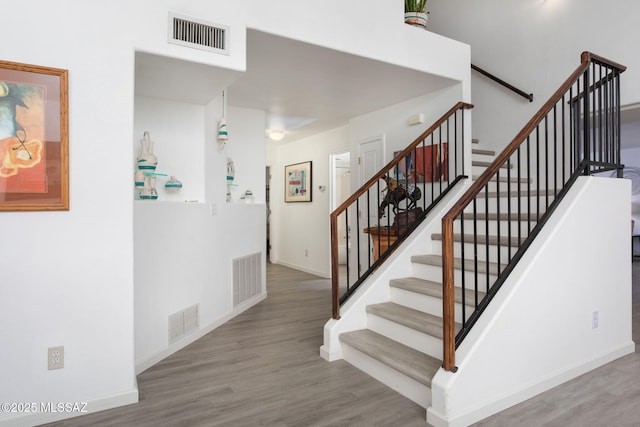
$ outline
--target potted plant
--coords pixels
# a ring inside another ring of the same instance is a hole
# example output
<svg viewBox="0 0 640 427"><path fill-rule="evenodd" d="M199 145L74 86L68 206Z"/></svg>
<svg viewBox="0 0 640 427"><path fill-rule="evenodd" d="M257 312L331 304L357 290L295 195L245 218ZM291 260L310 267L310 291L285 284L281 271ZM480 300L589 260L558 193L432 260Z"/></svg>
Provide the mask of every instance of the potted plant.
<svg viewBox="0 0 640 427"><path fill-rule="evenodd" d="M428 0L405 0L405 23L416 26L420 26L426 28L426 25L428 17L428 12L425 11L426 4Z"/></svg>

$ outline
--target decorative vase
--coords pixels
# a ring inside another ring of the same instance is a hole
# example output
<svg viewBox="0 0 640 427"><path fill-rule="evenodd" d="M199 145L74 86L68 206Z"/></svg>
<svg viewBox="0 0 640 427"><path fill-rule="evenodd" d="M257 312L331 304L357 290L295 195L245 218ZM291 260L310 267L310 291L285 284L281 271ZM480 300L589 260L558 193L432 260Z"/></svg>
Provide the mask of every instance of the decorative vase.
<svg viewBox="0 0 640 427"><path fill-rule="evenodd" d="M140 141L141 145L140 153L137 159L137 165L138 169L135 174L134 180L135 184L135 198L145 200L157 200L158 196L155 186L156 181L155 170L157 166L157 158L153 153L153 142L148 131L145 131L143 137Z"/></svg>
<svg viewBox="0 0 640 427"><path fill-rule="evenodd" d="M405 12L405 23L413 26L417 26L426 29L426 25L427 23L428 17L427 13L415 12Z"/></svg>
<svg viewBox="0 0 640 427"><path fill-rule="evenodd" d="M169 180L165 183L165 190L168 191L177 191L181 189L182 188L182 184L175 176L171 176Z"/></svg>
<svg viewBox="0 0 640 427"><path fill-rule="evenodd" d="M143 137L140 141L141 145L140 153L137 159L137 165L140 170L148 170L152 171L156 169L157 165L157 157L153 153L153 141L151 140L149 132L145 130Z"/></svg>

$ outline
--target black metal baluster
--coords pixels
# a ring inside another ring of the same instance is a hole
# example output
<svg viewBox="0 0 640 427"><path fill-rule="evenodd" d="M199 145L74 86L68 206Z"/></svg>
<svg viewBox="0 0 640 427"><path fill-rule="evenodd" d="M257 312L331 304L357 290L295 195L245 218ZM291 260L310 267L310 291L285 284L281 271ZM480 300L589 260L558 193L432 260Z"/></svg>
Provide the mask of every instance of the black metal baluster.
<svg viewBox="0 0 640 427"><path fill-rule="evenodd" d="M500 275L501 248L500 233L500 206L501 202L500 187L500 170L498 169L495 174L496 180L496 219L497 217L496 225L496 229L497 239L496 243L497 253L497 274ZM487 242L489 239L489 235L487 235ZM507 199L509 196L507 194Z"/></svg>
<svg viewBox="0 0 640 427"><path fill-rule="evenodd" d="M371 219L370 210L370 190L371 189L367 190L367 229L371 231L370 217ZM368 267L370 268L372 264L371 261L371 238L367 238L367 253Z"/></svg>
<svg viewBox="0 0 640 427"><path fill-rule="evenodd" d="M461 258L462 276L461 280L462 300L462 314L463 324L465 324L467 319L466 314L465 294L466 286L466 280L465 249L464 226L464 222L462 214L460 216L460 236Z"/></svg>
<svg viewBox="0 0 640 427"><path fill-rule="evenodd" d="M507 247L507 260L510 261L511 259L511 241L512 237L511 224L511 178L511 156L507 161L507 223L507 238L508 242ZM500 221L500 218L497 220Z"/></svg>
<svg viewBox="0 0 640 427"><path fill-rule="evenodd" d="M477 310L479 304L478 295L479 288L478 290L479 283L478 272L478 250L477 217L477 198L473 198L473 215L472 219L473 223L473 229L474 249L473 253L474 259L474 269L473 267L474 275L474 306Z"/></svg>
<svg viewBox="0 0 640 427"><path fill-rule="evenodd" d="M530 235L531 231L531 200L530 196L531 192L531 180L530 149L530 136L527 136L527 148L526 152L527 172L528 179L527 182L527 235Z"/></svg>
<svg viewBox="0 0 640 427"><path fill-rule="evenodd" d="M360 198L356 199L356 233L358 253L357 261L357 278L360 279L361 275L361 260L360 247L361 249L360 240L360 214L359 199Z"/></svg>
<svg viewBox="0 0 640 427"><path fill-rule="evenodd" d="M545 192L545 212L548 208L549 204L548 196L549 190L549 150L548 143L549 139L548 130L549 126L548 123L548 119L549 115L547 114L544 119L544 140L545 150L544 154L545 168L545 187L544 185L545 190L541 190ZM542 196L539 191L538 197Z"/></svg>
<svg viewBox="0 0 640 427"><path fill-rule="evenodd" d="M350 239L350 233L348 216L348 212L349 208L346 208L344 212L345 218L345 226L346 244L348 248ZM350 257L349 252L347 249L346 260L346 275L347 293L350 288Z"/></svg>
<svg viewBox="0 0 640 427"><path fill-rule="evenodd" d="M537 208L536 216L536 220L539 221L540 213L540 195L541 185L540 180L541 182L540 175L540 131L539 124L536 128L536 193L536 210Z"/></svg>
<svg viewBox="0 0 640 427"><path fill-rule="evenodd" d="M558 164L557 129L557 103L553 109L553 168L553 172L554 176L553 181L553 190L554 198L557 194L557 190L558 186L557 182L558 172Z"/></svg>
<svg viewBox="0 0 640 427"><path fill-rule="evenodd" d="M485 260L486 274L485 272L486 280L486 291L488 294L490 287L490 281L489 277L490 265L489 240L488 241L489 229L489 188L488 184L484 186L485 194Z"/></svg>
<svg viewBox="0 0 640 427"><path fill-rule="evenodd" d="M521 199L521 177L522 179L521 172L521 146L519 146L517 150L517 180L518 178L517 187L517 216L518 250L522 239L522 229L521 218L522 214Z"/></svg>

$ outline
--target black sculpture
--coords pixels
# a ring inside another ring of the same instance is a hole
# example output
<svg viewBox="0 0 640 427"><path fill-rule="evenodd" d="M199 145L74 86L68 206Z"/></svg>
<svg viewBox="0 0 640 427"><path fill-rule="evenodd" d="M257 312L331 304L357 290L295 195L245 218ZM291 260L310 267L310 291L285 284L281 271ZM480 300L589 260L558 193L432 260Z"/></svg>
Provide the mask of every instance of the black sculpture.
<svg viewBox="0 0 640 427"><path fill-rule="evenodd" d="M397 182L398 181L386 175L381 178L387 183L387 192L378 209L379 219L383 217L388 206L391 205L393 213L397 215L399 211L407 211L416 207L416 203L422 196L419 188L412 185L407 189L402 185ZM407 206L403 209L399 207L399 203L408 198Z"/></svg>

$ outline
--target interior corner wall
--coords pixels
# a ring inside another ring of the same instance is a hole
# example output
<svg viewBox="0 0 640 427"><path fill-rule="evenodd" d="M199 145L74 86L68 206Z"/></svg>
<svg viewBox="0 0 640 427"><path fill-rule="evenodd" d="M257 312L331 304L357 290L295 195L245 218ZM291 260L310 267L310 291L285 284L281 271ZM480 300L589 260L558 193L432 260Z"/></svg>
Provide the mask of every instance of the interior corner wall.
<svg viewBox="0 0 640 427"><path fill-rule="evenodd" d="M275 147L269 151L278 153L270 157L276 161L271 166L272 175L270 205L273 213L271 227L272 262L325 277L330 277L330 241L329 224L330 202L329 177L330 168L329 161L330 153L342 150L349 150L348 135L348 128L344 126L330 131L288 143L270 143ZM284 173L285 165L312 161L312 202L284 203L285 178ZM324 186L325 190L321 191L318 186Z"/></svg>
<svg viewBox="0 0 640 427"><path fill-rule="evenodd" d="M445 2L429 2L429 30L471 45L471 62L528 93L533 93L535 99L532 103L474 71L472 75L472 102L474 106L474 137L480 139L482 146L501 150L514 138L517 133L579 65L581 52L589 51L627 66L621 78L621 105L630 105L640 102L640 56L636 55L636 40L640 40L640 30L636 18L640 13L640 2L610 1L606 5L596 0L576 0L517 2L506 0L494 0L482 2L471 2L463 0L449 0Z"/></svg>
<svg viewBox="0 0 640 427"><path fill-rule="evenodd" d="M208 199L196 201L135 201L134 218L135 296L135 348L137 370L142 371L237 314L237 309L233 304L232 260L252 254L265 252L266 224L264 197L265 180L264 176L265 150L264 133L265 115L263 111L238 108L227 108L227 120L230 137L224 148L215 140L211 141L209 128L216 128L220 112L213 108L214 100L209 106L203 106L136 98L136 129L149 129L158 141L174 141L173 145L165 147L164 154L167 158L181 156L185 149L189 154L174 167L188 168L194 163L204 163L193 176L195 185L204 188L205 182L219 190L208 193ZM199 330L174 344L168 340L168 316L195 304L199 305ZM236 180L239 190L233 190L233 203L226 203L223 190L226 186L226 157L233 157L236 168ZM255 201L251 203L241 202L239 194L250 188L255 192ZM266 295L265 256L262 259L262 296ZM159 169L163 162L161 154L157 152ZM183 135L184 139L174 139L174 135Z"/></svg>

